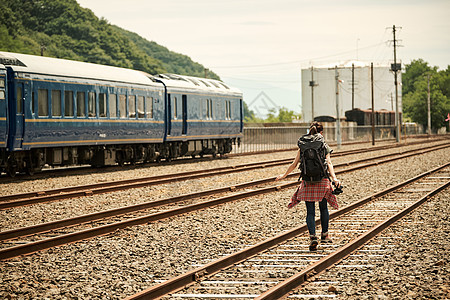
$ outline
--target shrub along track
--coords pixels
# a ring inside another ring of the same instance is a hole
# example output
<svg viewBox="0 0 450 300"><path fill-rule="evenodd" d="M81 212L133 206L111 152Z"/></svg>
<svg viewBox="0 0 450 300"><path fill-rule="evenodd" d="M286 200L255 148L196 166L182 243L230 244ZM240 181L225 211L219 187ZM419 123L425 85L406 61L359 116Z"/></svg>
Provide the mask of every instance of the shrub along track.
<svg viewBox="0 0 450 300"><path fill-rule="evenodd" d="M299 182L292 182L287 184L277 185L273 184L274 177L265 179L213 190L199 192L192 194L131 206L53 222L1 232L0 237L1 244L0 259L6 259L81 240L110 233L118 229L154 221L236 200L246 198L295 186ZM336 173L339 174L401 159L415 155L420 155L426 152L438 150L449 146L445 144L426 149L405 151L400 154L390 154L335 165ZM269 184L269 187L260 188L207 201L194 203L184 203L201 196L217 194L258 185ZM158 206L177 203L184 201L180 207L166 210ZM63 228L76 226L83 224L84 228L73 228L69 230ZM149 213L146 209L158 207L158 211ZM86 224L84 223L101 220L99 224L92 223ZM348 167L353 164L364 164L353 167ZM136 216L136 211L140 211L140 216ZM342 167L347 167L345 170L337 170ZM298 176L298 174L291 174L290 177ZM25 240L24 236L33 235ZM124 214L120 219L116 217ZM131 212L133 215L124 215Z"/></svg>

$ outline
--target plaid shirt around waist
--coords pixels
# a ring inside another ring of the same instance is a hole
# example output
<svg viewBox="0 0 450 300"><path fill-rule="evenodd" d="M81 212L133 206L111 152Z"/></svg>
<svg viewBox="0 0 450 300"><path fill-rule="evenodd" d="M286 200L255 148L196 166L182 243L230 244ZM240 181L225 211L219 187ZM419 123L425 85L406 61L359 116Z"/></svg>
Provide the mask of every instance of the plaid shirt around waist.
<svg viewBox="0 0 450 300"><path fill-rule="evenodd" d="M335 209L339 209L339 206L337 202L336 196L332 194L332 190L331 182L327 178L323 178L321 182L315 183L307 183L303 180L298 188L297 188L288 205L288 208L291 208L298 204L301 201L316 202L320 201L325 198L328 203Z"/></svg>

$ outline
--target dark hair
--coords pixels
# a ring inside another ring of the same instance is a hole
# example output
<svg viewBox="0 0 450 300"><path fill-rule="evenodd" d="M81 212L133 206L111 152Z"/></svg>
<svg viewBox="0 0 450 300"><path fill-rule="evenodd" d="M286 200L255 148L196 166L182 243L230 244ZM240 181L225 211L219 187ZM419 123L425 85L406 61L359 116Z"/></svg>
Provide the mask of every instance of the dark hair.
<svg viewBox="0 0 450 300"><path fill-rule="evenodd" d="M309 134L311 135L322 132L323 130L323 126L320 122L314 121L312 124L311 122Z"/></svg>

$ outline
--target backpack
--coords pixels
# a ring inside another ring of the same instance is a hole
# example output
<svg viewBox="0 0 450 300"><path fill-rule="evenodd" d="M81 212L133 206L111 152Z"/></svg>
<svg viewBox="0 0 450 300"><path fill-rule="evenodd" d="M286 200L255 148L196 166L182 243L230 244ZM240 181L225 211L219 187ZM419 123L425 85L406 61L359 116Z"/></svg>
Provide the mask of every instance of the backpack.
<svg viewBox="0 0 450 300"><path fill-rule="evenodd" d="M301 173L300 178L307 182L313 183L320 182L324 178L328 177L327 169L326 164L326 151L325 144L323 136L319 134L311 135L306 134L299 138L298 142L298 146L300 149L300 169Z"/></svg>

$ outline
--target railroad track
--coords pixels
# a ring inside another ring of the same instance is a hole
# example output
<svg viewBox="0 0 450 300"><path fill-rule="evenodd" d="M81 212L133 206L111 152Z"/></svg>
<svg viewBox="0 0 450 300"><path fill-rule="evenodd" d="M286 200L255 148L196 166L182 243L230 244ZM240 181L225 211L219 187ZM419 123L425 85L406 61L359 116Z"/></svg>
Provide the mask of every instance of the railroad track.
<svg viewBox="0 0 450 300"><path fill-rule="evenodd" d="M370 247L362 248L373 238L389 226L409 213L437 194L450 186L450 162L439 167L372 195L330 214L330 232L333 238L333 243L319 246L319 250L315 252L308 252L309 236L306 225L300 226L259 243L213 261L201 262L193 270L167 280L155 281L155 285L126 299L153 299L162 297L162 299L217 299L221 298L244 299L278 299L288 295L293 298L311 297L311 293L302 296L299 286L314 285L315 277L345 259L348 264L342 264L338 266L353 268L370 265L377 256L377 248ZM331 295L320 294L315 296L327 297ZM319 219L315 221L320 224Z"/></svg>
<svg viewBox="0 0 450 300"><path fill-rule="evenodd" d="M164 184L176 181L183 181L210 176L214 176L238 172L242 172L262 168L274 167L291 163L292 158L252 163L223 167L212 169L200 170L169 174L140 178L114 181L80 186L75 186L56 189L1 196L0 199L0 209L5 209L27 205L80 197L112 192L129 189ZM392 145L369 148L344 151L333 154L333 157L337 157L375 151L392 148ZM420 150L407 150L389 154L376 156L376 158L382 158L415 153ZM423 151L434 150L438 150L448 146L450 143L446 142L438 145L422 148ZM346 165L350 165L360 163L361 159L345 163ZM342 166L337 163L337 167Z"/></svg>
<svg viewBox="0 0 450 300"><path fill-rule="evenodd" d="M94 168L91 166L83 166L67 167L59 167L52 169L46 169L33 175L19 174L12 178L4 174L0 174L0 183L12 183L18 180L26 180L53 177L59 177L77 174L81 175L94 172L99 173L119 171L123 171L124 167L114 166L107 166L100 168ZM212 157L205 157L201 158L180 158L167 162L167 161L156 163L156 162L140 164L135 166L131 166L127 169L136 168L134 169L146 168L150 166L178 165L180 164L199 163L197 162L216 160ZM220 158L220 159L224 158L262 154L278 152L295 151L295 147L290 149L284 149L264 151L233 154L228 154ZM423 139L424 137L417 137L422 140L400 144L388 145L372 147L363 149L362 152L368 151L372 151L369 149L379 149L379 150L391 148L407 146L424 143ZM444 137L437 136L430 139L425 136L427 138L427 142L435 142L447 139ZM369 142L347 142L342 145L348 145L369 144ZM332 143L331 146L335 146L335 143ZM332 155L339 155L339 152ZM354 152L357 153L362 153L360 152ZM412 136L411 138L416 138Z"/></svg>
<svg viewBox="0 0 450 300"><path fill-rule="evenodd" d="M249 197L272 192L285 188L296 186L299 182L294 182L278 185L274 184L274 177L264 179L227 187L211 190L145 203L76 217L12 230L0 232L0 259L6 259L17 256L27 254L57 246L110 233L116 230L136 225L143 224L170 217ZM378 157L345 163L340 166L336 165L336 173L338 174L393 161L414 155L422 154L426 151L434 151L448 146L441 145L432 148L389 157L382 160ZM224 196L207 201L197 200L201 196L231 192L248 187L254 187L251 190ZM168 209L163 206L171 204L178 207ZM263 184L269 184L268 187L254 188ZM354 167L347 167L351 164L364 163ZM299 175L295 173L288 176L295 177ZM337 169L344 166L344 170Z"/></svg>

